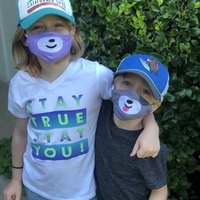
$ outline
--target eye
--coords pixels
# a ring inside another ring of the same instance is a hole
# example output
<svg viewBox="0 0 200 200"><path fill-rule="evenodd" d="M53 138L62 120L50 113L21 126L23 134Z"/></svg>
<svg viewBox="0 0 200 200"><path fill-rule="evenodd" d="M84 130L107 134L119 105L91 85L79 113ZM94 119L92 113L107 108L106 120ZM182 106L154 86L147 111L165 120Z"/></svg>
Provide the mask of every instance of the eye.
<svg viewBox="0 0 200 200"><path fill-rule="evenodd" d="M150 95L151 94L148 90L144 89L142 89L141 92L147 95Z"/></svg>
<svg viewBox="0 0 200 200"><path fill-rule="evenodd" d="M56 27L62 27L65 26L61 23L57 23L53 26Z"/></svg>
<svg viewBox="0 0 200 200"><path fill-rule="evenodd" d="M131 83L127 81L125 81L124 80L123 85L127 86L131 86Z"/></svg>
<svg viewBox="0 0 200 200"><path fill-rule="evenodd" d="M30 34L32 34L36 33L41 32L45 29L44 26L35 24L36 25L34 25L27 30Z"/></svg>
<svg viewBox="0 0 200 200"><path fill-rule="evenodd" d="M40 25L34 25L36 26L32 26L31 29L32 30L37 30L44 29L44 27Z"/></svg>

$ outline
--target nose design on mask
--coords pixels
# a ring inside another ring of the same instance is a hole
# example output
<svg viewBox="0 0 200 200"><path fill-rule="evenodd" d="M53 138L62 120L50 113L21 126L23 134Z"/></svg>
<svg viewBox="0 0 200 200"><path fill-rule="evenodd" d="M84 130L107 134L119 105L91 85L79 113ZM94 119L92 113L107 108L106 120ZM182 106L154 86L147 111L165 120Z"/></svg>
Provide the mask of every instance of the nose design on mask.
<svg viewBox="0 0 200 200"><path fill-rule="evenodd" d="M112 99L114 108L114 112L117 117L121 120L124 121L128 120L132 120L136 119L141 118L149 114L152 110L152 106L142 97L135 92L130 90L119 90L113 89L112 94Z"/></svg>
<svg viewBox="0 0 200 200"><path fill-rule="evenodd" d="M119 102L118 100L119 107L121 110L127 114L134 114L138 113L141 109L141 104L135 99L131 99L130 97L122 95L122 96L119 97Z"/></svg>
<svg viewBox="0 0 200 200"><path fill-rule="evenodd" d="M37 44L39 50L50 53L54 53L59 51L61 50L63 46L63 42L62 38L57 37L51 38L53 37L47 37L39 39L39 40Z"/></svg>

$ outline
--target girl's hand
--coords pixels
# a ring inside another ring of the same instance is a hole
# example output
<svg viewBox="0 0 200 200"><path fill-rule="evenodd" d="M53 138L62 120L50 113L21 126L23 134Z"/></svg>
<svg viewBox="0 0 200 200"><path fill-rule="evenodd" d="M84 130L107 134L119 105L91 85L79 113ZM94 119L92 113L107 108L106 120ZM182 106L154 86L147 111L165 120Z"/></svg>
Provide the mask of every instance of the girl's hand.
<svg viewBox="0 0 200 200"><path fill-rule="evenodd" d="M156 157L157 156L160 149L160 143L158 135L159 135L157 131L156 133L154 132L152 133L144 129L143 131L138 138L134 146L132 153L131 152L130 156L135 156L136 154L138 158L152 157Z"/></svg>
<svg viewBox="0 0 200 200"><path fill-rule="evenodd" d="M22 66L21 69L28 73L31 77L33 77L38 78L40 74L40 68L36 66L31 66L33 67L27 66Z"/></svg>
<svg viewBox="0 0 200 200"><path fill-rule="evenodd" d="M22 187L22 183L15 180L11 180L11 181L4 190L3 192L4 198L4 200L20 200L21 198Z"/></svg>
<svg viewBox="0 0 200 200"><path fill-rule="evenodd" d="M143 119L144 128L142 132L138 138L135 144L132 153L129 155L131 156L135 156L137 153L137 157L140 158L151 157L155 157L158 155L160 148L159 132L159 128L156 122L153 114L150 114Z"/></svg>

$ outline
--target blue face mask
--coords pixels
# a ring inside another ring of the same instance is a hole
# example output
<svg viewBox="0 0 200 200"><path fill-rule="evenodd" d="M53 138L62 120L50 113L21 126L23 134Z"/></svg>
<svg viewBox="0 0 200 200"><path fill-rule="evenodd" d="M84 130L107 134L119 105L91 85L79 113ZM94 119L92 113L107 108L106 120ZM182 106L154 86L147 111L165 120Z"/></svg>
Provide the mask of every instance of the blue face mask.
<svg viewBox="0 0 200 200"><path fill-rule="evenodd" d="M119 90L113 89L112 94L112 98L114 109L114 113L119 119L123 121L130 120L139 119L137 118L142 118L152 112L152 106L142 97L135 92L130 90Z"/></svg>
<svg viewBox="0 0 200 200"><path fill-rule="evenodd" d="M30 51L39 58L45 61L50 62L54 62L62 58L68 54L72 46L72 36L71 34L65 35L55 32L42 32L40 33L27 35L27 44Z"/></svg>

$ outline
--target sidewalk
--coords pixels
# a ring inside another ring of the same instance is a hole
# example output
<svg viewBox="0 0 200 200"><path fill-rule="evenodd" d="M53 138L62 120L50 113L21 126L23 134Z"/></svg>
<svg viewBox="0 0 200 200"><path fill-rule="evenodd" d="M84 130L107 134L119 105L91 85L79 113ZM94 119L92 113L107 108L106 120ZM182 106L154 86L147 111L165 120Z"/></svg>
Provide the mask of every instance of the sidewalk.
<svg viewBox="0 0 200 200"><path fill-rule="evenodd" d="M0 129L1 127L0 135L0 139L3 138L10 138L12 135L14 124L14 118L10 112L9 112L7 108L8 90L8 84L4 83L5 82L0 81Z"/></svg>
<svg viewBox="0 0 200 200"><path fill-rule="evenodd" d="M8 84L4 83L5 82L0 81L0 129L1 127L0 135L0 139L3 138L10 138L12 135L13 130L14 126L14 117L10 113L7 108L7 100L8 88ZM10 180L6 178L3 174L0 174L0 200L3 200L3 190L9 182ZM21 200L27 200L27 198L26 197L22 197Z"/></svg>

